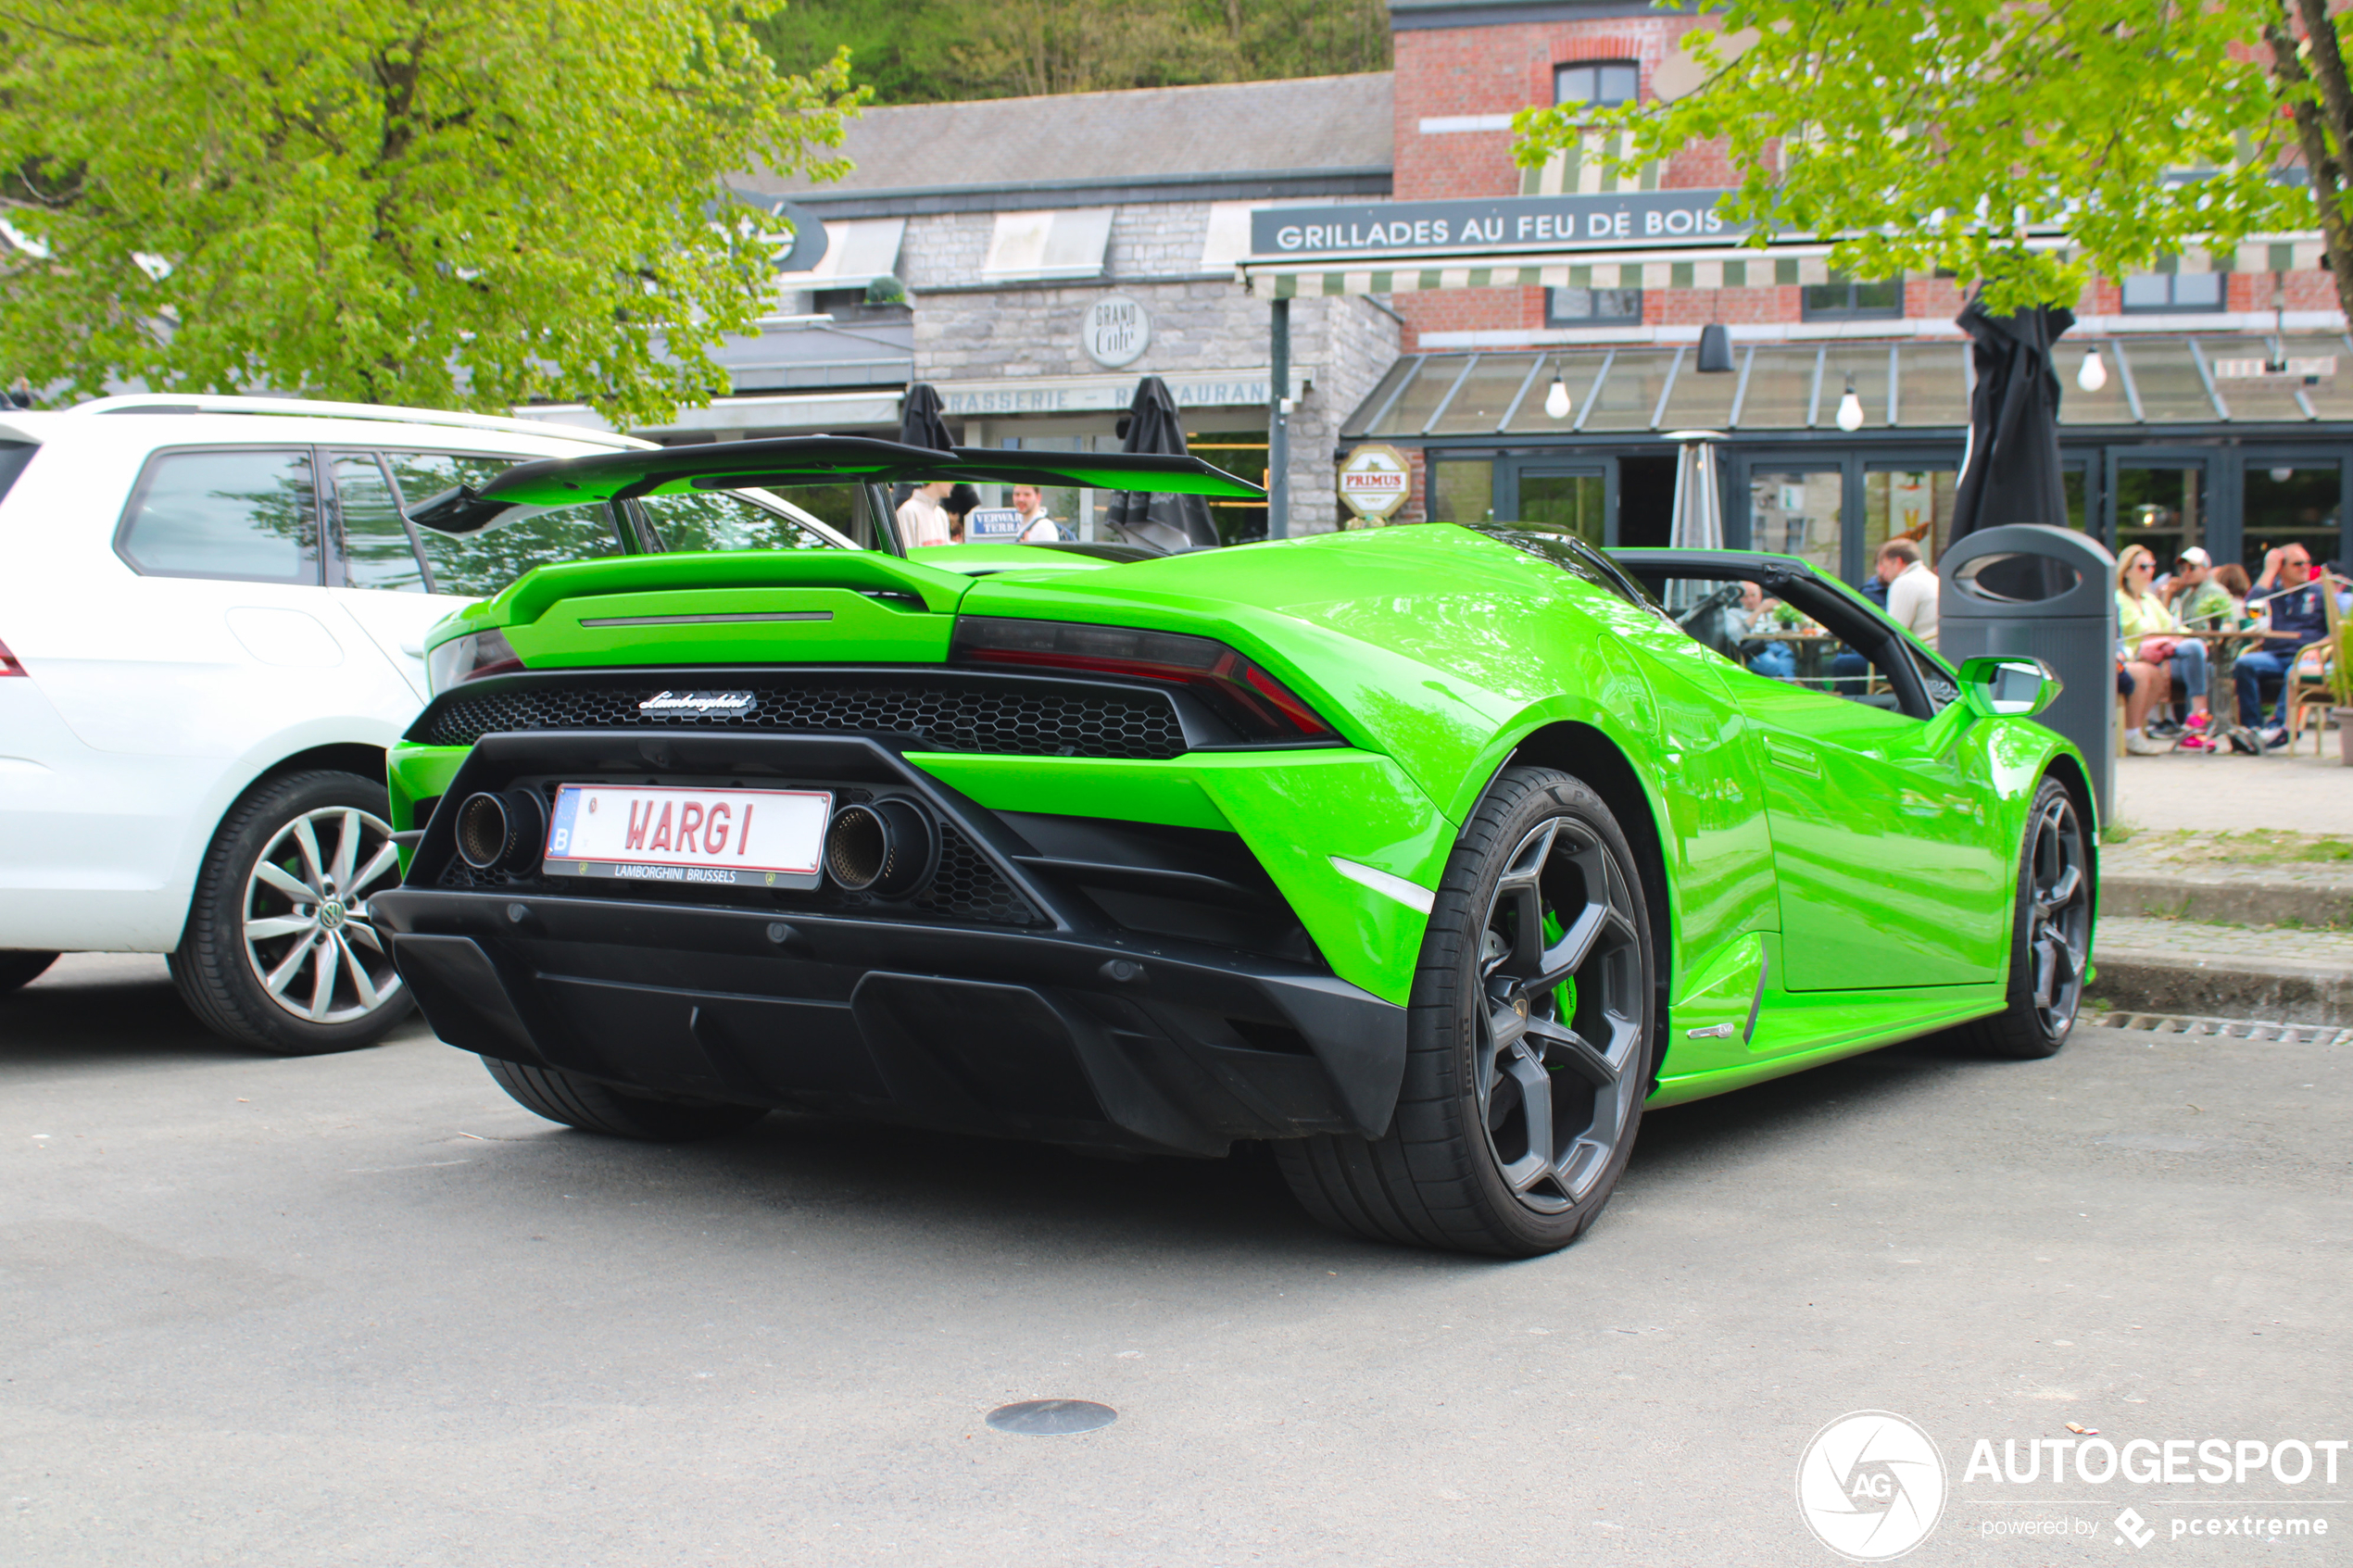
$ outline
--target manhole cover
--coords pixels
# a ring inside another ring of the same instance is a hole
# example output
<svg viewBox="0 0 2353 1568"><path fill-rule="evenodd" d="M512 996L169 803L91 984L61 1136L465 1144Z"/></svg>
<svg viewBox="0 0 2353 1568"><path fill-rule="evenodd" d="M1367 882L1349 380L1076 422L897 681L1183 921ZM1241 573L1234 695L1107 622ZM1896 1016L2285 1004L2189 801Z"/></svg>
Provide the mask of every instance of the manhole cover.
<svg viewBox="0 0 2353 1568"><path fill-rule="evenodd" d="M1108 1426L1118 1418L1114 1408L1091 1401L1066 1399L1044 1399L1017 1402L996 1409L986 1418L988 1425L1000 1431L1023 1435L1049 1436L1078 1434Z"/></svg>

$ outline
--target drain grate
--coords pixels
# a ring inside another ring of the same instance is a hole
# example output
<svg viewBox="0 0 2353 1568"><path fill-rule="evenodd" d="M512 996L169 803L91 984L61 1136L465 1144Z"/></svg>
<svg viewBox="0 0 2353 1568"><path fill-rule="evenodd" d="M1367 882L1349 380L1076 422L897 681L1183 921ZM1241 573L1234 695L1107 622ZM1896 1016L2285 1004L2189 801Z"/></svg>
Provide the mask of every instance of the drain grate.
<svg viewBox="0 0 2353 1568"><path fill-rule="evenodd" d="M2252 1041L2329 1046L2353 1044L2353 1030L2331 1024L2309 1024L2133 1012L2112 1012L2095 1021L2108 1027L2171 1035L2227 1037Z"/></svg>

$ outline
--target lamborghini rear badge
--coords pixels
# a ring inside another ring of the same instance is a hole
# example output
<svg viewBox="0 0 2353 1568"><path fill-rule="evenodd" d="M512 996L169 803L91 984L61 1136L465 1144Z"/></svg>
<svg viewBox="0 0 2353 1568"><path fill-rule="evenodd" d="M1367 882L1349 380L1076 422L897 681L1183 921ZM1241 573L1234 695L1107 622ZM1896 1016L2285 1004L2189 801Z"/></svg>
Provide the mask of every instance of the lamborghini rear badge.
<svg viewBox="0 0 2353 1568"><path fill-rule="evenodd" d="M681 713L706 716L734 717L749 713L758 706L754 693L744 691L699 691L673 692L666 690L653 695L637 705L639 712L658 715Z"/></svg>

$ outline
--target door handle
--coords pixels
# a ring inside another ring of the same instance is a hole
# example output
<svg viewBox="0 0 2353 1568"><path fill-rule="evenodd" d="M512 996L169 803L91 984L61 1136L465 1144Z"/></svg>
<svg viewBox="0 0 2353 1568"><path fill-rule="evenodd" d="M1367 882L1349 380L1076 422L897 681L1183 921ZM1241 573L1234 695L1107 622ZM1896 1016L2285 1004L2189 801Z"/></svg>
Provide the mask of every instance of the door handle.
<svg viewBox="0 0 2353 1568"><path fill-rule="evenodd" d="M1768 756L1773 762L1792 771L1809 778L1818 779L1823 775L1819 759L1811 748L1768 734L1765 743Z"/></svg>

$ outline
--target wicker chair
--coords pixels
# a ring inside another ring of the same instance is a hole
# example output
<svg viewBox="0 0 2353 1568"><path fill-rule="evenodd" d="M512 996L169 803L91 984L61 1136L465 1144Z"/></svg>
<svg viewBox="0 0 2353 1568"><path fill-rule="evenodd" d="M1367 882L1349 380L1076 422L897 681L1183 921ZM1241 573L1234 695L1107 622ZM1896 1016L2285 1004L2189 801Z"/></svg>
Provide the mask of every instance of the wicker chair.
<svg viewBox="0 0 2353 1568"><path fill-rule="evenodd" d="M2353 668L2353 652L2347 644L2353 628L2341 621L2336 600L2337 591L2348 585L2343 578L2324 577L2322 598L2328 632L2325 638L2304 648L2287 673L2286 704L2289 721L2289 754L2293 754L2309 722L2315 738L2315 755L2322 755L2330 710L2339 705L2336 690L2336 671Z"/></svg>

